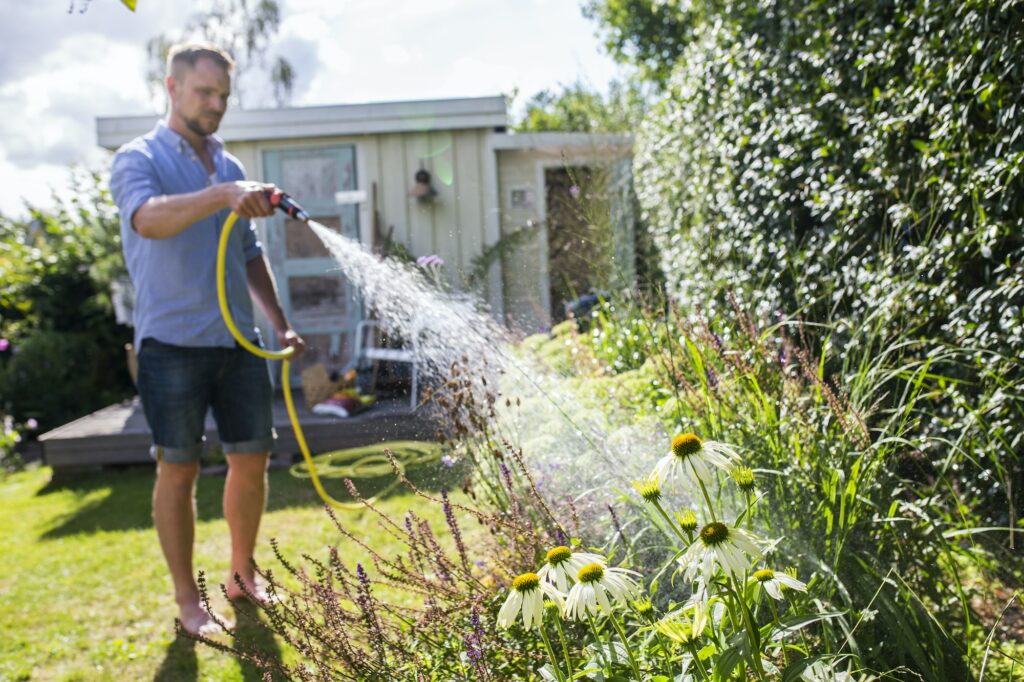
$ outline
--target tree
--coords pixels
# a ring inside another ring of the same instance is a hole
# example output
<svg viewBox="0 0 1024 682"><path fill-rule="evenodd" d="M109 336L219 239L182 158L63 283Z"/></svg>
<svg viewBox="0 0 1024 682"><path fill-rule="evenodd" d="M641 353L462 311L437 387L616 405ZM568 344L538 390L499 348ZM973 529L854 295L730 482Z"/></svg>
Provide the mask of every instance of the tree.
<svg viewBox="0 0 1024 682"><path fill-rule="evenodd" d="M705 13L711 13L716 1L694 2L687 0L586 0L583 6L584 15L596 21L603 30L605 47L616 61L636 67L643 78L660 87L666 84L674 64L692 38L694 27L700 24Z"/></svg>
<svg viewBox="0 0 1024 682"><path fill-rule="evenodd" d="M120 0L130 11L134 12L136 8L137 2L136 0ZM81 6L78 13L83 13L87 11L91 0L81 0ZM76 0L70 0L68 11L69 14L74 12L76 7Z"/></svg>
<svg viewBox="0 0 1024 682"><path fill-rule="evenodd" d="M270 83L272 97L277 106L285 106L290 98L295 80L295 72L290 62L279 54L267 59L271 42L280 25L281 13L277 0L213 0L209 10L194 14L181 31L163 33L149 40L147 47L149 62L147 77L154 99L163 102L165 95L163 86L168 52L173 44L187 40L203 40L216 44L229 52L236 62L232 96L237 107L259 106L265 103L265 96L248 97L257 78Z"/></svg>
<svg viewBox="0 0 1024 682"><path fill-rule="evenodd" d="M527 102L523 117L512 127L519 132L561 131L580 132L601 132L622 133L630 131L641 119L646 108L646 98L638 81L612 81L607 97L578 80L557 92L545 89L533 95Z"/></svg>

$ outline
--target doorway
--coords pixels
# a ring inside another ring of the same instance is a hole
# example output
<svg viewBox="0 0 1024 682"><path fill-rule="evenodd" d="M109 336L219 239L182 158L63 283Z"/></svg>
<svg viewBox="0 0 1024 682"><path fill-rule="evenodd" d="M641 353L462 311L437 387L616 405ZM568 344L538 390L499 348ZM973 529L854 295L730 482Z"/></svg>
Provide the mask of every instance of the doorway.
<svg viewBox="0 0 1024 682"><path fill-rule="evenodd" d="M548 263L548 276L550 291L550 317L553 325L567 318L566 305L587 294L602 290L606 282L612 244L608 222L607 197L599 172L588 166L545 168L546 220Z"/></svg>

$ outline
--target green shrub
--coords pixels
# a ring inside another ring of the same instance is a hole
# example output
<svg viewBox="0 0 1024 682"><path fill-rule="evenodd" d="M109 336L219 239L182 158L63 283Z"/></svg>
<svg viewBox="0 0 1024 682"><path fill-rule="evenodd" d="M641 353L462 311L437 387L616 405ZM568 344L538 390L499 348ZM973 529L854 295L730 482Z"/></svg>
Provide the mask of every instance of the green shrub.
<svg viewBox="0 0 1024 682"><path fill-rule="evenodd" d="M970 664L976 671L986 650L976 642L992 623L978 623L963 578L999 565L1011 567L1010 555L978 528L978 519L945 498L956 484L953 470L969 465L969 459L938 437L918 429L936 395L927 388L933 365L914 359L914 343L878 346L868 325L854 333L845 381L837 385L822 373L826 360L803 345L804 327L788 319L765 327L739 309L714 324L699 316L692 325L672 311L651 313L624 302L604 308L589 335L563 333L545 344L547 361L593 354L601 366L586 376L581 391L610 406L626 387L635 420L655 415L667 434L688 431L738 446L755 475L758 503L752 519L754 529L777 529L779 564L797 567L799 576L814 576L811 594L819 611L841 612L844 616L815 628L808 654L847 653L860 670L889 671L899 679L968 680ZM629 549L647 557L660 545L656 538L632 536ZM740 511L745 501L724 485L711 496ZM920 453L941 448L951 460L945 471L928 463ZM620 510L624 528L633 528L630 510ZM576 363L574 372L583 373L588 363ZM642 506L629 494L634 509Z"/></svg>
<svg viewBox="0 0 1024 682"><path fill-rule="evenodd" d="M829 372L838 372L865 336L852 333L870 323L890 342L918 341L914 356L948 381L923 380L934 394L920 429L935 436L926 454L939 467L950 462L942 442L979 465L960 470L959 485L968 499L985 502L993 524L1014 525L1022 484L1024 352L1024 116L1024 2L1018 0L945 3L783 0L719 2L691 2L684 46L663 94L639 134L636 167L638 194L658 244L669 291L686 311L702 305L712 317L729 313L722 294L732 291L753 305L760 320L771 320L778 309L831 327Z"/></svg>
<svg viewBox="0 0 1024 682"><path fill-rule="evenodd" d="M35 418L44 431L132 394L123 347L131 338L130 330L115 321L109 294L111 282L125 273L116 212L100 176L78 173L71 176L75 195L52 211L32 210L30 222L11 221L0 216L0 274L4 275L0 295L0 335L8 340L11 348L0 355L0 407L17 419Z"/></svg>

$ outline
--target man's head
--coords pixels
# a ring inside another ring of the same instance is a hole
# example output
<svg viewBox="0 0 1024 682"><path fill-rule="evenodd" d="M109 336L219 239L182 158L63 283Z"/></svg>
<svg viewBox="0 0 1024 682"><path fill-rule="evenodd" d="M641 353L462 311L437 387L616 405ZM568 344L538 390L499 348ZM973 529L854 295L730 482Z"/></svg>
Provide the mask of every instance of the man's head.
<svg viewBox="0 0 1024 682"><path fill-rule="evenodd" d="M170 116L178 118L192 132L200 136L210 135L216 131L225 112L230 91L234 62L226 52L209 43L188 43L173 46L168 53L166 83L170 107Z"/></svg>

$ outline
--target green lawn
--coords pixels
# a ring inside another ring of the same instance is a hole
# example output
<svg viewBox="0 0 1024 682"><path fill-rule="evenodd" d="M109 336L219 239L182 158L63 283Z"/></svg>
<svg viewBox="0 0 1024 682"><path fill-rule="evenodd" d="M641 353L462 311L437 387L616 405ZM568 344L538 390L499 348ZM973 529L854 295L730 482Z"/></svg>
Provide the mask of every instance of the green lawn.
<svg viewBox="0 0 1024 682"><path fill-rule="evenodd" d="M53 478L52 470L43 466L0 479L0 680L260 680L256 671L232 657L174 637L173 620L176 613L171 588L150 516L150 500L154 471L150 466ZM261 565L277 566L266 539L276 537L287 557L301 564L301 552L325 558L327 547L341 540L309 482L294 478L286 471L270 472L270 495L256 558ZM227 580L228 531L219 506L224 476L202 476L198 486L198 515L195 566L206 571L212 585ZM343 523L387 556L395 541L379 530L371 515L360 512L340 512ZM441 510L403 493L385 499L378 506L398 518L412 505L438 529L445 527ZM258 627L246 626L244 636L261 642L265 653L290 660L292 655ZM425 465L419 477L436 488L442 465ZM347 546L342 556L352 564L366 559L365 551ZM235 615L218 591L213 603L227 615ZM343 488L340 481L327 483L332 493L341 498Z"/></svg>

